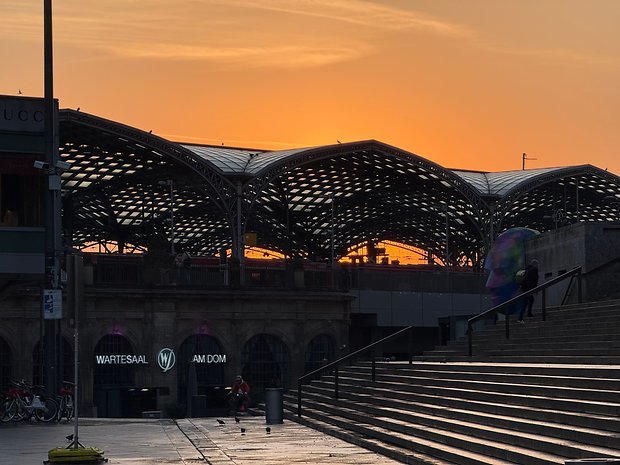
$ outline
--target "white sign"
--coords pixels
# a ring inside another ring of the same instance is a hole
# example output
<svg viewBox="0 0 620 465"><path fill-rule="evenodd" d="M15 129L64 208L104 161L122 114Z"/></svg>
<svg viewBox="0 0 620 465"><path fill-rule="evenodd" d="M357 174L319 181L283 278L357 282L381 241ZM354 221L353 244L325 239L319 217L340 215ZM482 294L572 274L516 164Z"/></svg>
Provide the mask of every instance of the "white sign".
<svg viewBox="0 0 620 465"><path fill-rule="evenodd" d="M111 355L95 355L97 365L98 364L149 364L146 360L146 356L144 355L115 354Z"/></svg>
<svg viewBox="0 0 620 465"><path fill-rule="evenodd" d="M44 132L44 117L45 113L44 100L38 98L3 96L0 99L0 130L27 132ZM58 101L54 101L55 109Z"/></svg>
<svg viewBox="0 0 620 465"><path fill-rule="evenodd" d="M42 297L43 313L44 319L62 319L62 291L55 289L44 289Z"/></svg>
<svg viewBox="0 0 620 465"><path fill-rule="evenodd" d="M226 363L226 354L195 354L191 360L191 362L198 363L204 363L208 364L217 363Z"/></svg>
<svg viewBox="0 0 620 465"><path fill-rule="evenodd" d="M168 348L164 348L159 351L157 356L157 360L160 367L164 372L171 370L174 366L176 361L176 357L173 349Z"/></svg>

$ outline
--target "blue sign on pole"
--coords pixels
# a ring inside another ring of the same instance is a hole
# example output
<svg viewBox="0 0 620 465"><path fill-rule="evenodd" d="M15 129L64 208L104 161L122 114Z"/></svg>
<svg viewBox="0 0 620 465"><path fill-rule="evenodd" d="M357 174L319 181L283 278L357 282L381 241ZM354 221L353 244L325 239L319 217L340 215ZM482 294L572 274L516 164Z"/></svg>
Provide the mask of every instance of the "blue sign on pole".
<svg viewBox="0 0 620 465"><path fill-rule="evenodd" d="M42 300L43 306L43 313L44 319L62 319L62 291L55 289L44 289L43 292L43 296Z"/></svg>

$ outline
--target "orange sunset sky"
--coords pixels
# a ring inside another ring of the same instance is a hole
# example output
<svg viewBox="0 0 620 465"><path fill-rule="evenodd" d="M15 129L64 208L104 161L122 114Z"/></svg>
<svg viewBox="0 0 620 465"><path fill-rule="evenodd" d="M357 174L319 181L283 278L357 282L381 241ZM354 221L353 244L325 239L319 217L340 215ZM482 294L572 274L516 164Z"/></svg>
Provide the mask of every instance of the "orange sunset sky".
<svg viewBox="0 0 620 465"><path fill-rule="evenodd" d="M446 167L493 171L521 169L521 153L528 153L526 167L535 168L589 163L620 175L620 1L607 0L55 0L54 5L54 48L55 94L62 108L76 108L178 141L272 149L312 146L373 138L423 156ZM43 96L43 0L1 0L0 5L0 94Z"/></svg>

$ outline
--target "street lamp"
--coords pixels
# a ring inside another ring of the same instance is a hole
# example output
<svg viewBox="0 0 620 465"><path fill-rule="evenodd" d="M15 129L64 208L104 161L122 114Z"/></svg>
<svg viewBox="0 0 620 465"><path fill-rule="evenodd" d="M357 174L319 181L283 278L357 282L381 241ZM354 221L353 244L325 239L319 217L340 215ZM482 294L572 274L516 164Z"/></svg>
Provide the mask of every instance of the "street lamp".
<svg viewBox="0 0 620 465"><path fill-rule="evenodd" d="M170 217L171 235L170 239L171 247L171 253L173 257L175 254L175 247L174 243L175 239L174 218L174 199L173 182L172 178L167 180L163 180L158 182L159 185L164 186L169 186L170 190L169 189L170 201Z"/></svg>

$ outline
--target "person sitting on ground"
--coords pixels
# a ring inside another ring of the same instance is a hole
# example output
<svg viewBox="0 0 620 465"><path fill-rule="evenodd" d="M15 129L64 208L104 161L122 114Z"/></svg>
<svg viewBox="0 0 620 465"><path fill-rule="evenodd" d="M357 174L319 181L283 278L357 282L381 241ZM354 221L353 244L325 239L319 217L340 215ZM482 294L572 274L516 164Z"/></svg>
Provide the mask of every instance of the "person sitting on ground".
<svg viewBox="0 0 620 465"><path fill-rule="evenodd" d="M526 292L538 286L539 275L538 270L538 261L534 259L530 263L525 270L525 274L521 283L521 288L522 292ZM522 303L518 321L522 323L526 309L527 309L527 317L533 317L532 309L534 301L534 296L529 294Z"/></svg>
<svg viewBox="0 0 620 465"><path fill-rule="evenodd" d="M247 382L244 381L241 375L237 375L231 387L231 390L229 394L229 402L232 412L245 411L247 405L249 401L249 394L250 388Z"/></svg>

